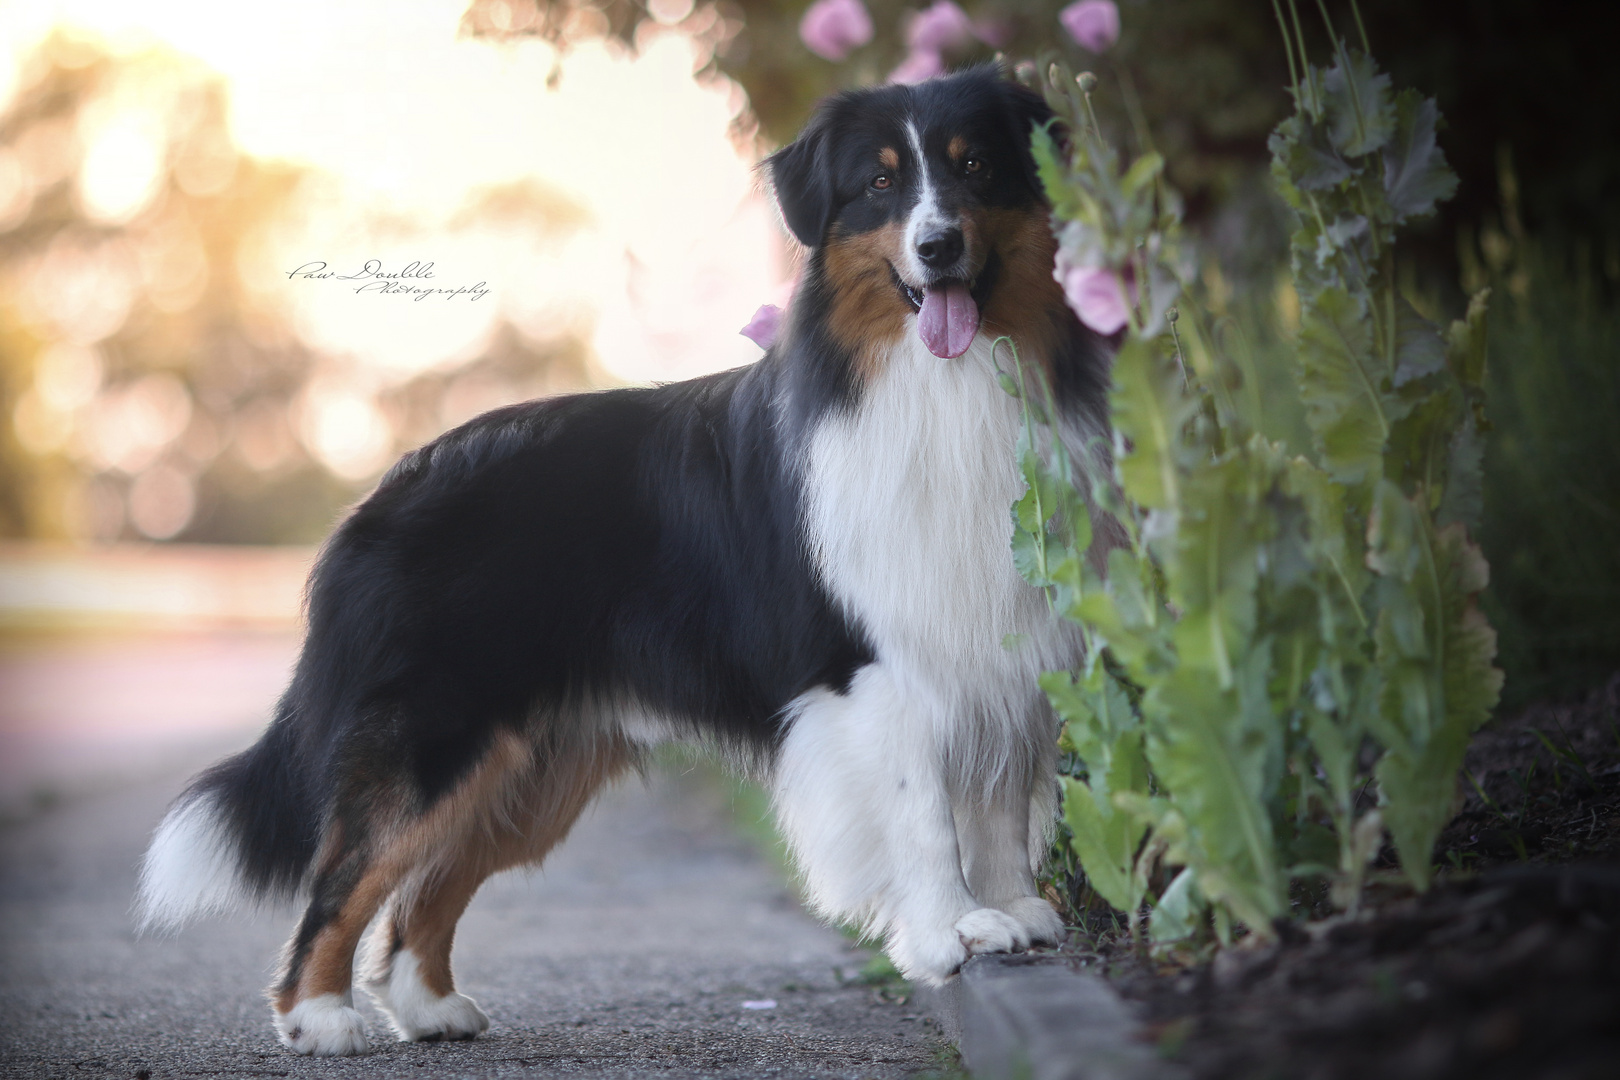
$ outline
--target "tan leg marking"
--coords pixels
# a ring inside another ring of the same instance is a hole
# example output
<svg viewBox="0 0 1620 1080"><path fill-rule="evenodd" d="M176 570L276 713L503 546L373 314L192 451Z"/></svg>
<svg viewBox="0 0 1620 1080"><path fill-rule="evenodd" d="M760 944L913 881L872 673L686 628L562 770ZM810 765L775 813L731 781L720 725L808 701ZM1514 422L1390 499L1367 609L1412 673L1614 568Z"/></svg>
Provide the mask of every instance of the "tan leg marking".
<svg viewBox="0 0 1620 1080"><path fill-rule="evenodd" d="M368 951L368 980L386 979L394 952L406 948L416 956L423 983L440 996L454 992L451 955L457 923L485 879L503 869L540 862L567 834L601 786L623 772L632 759L627 747L613 739L547 753L514 736L515 741L501 748L499 768L484 775L487 782L459 788L444 803L455 803L427 830L414 830L410 839L415 860L410 881L394 897Z"/></svg>

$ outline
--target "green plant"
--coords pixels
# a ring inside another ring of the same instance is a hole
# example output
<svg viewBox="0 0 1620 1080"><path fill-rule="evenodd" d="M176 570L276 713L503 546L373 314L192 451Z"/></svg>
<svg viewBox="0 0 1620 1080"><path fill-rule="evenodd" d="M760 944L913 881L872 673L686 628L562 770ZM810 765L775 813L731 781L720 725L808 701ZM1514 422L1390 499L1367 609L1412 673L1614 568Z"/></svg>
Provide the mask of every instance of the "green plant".
<svg viewBox="0 0 1620 1080"><path fill-rule="evenodd" d="M1049 129L1032 140L1062 242L1058 269L1083 320L1096 315L1072 287L1108 274L1128 310L1109 397L1116 445L1087 470L1050 433L1051 402L1038 376L1014 359L1003 385L1021 400L1027 421L1018 451L1028 490L1015 507L1014 559L1023 575L1086 630L1086 667L1042 679L1080 773L1065 780L1065 818L1074 852L1094 889L1134 921L1147 900L1155 939L1184 938L1210 917L1223 941L1237 923L1264 937L1289 909L1292 882L1326 878L1336 904L1352 908L1386 829L1412 886L1428 886L1435 838L1452 813L1463 750L1499 696L1494 634L1475 604L1488 570L1466 529L1480 512L1485 294L1444 335L1398 293L1393 269L1397 228L1449 196L1456 183L1435 141L1436 105L1412 91L1395 93L1369 57L1332 34L1332 66L1310 65L1293 3L1285 27L1295 111L1271 137L1274 182L1296 216L1291 265L1301 309L1292 373L1312 442L1308 456L1275 441L1239 392L1243 367L1221 353L1208 318L1191 303L1176 200L1151 149L1127 164L1101 134L1089 104L1096 77L1050 66L1047 96L1073 137L1068 147ZM1128 541L1107 553L1106 575L1095 567L1087 500L1122 523ZM1160 866L1180 869L1155 895ZM1368 786L1377 788L1377 808L1361 805Z"/></svg>
<svg viewBox="0 0 1620 1080"><path fill-rule="evenodd" d="M1478 535L1494 567L1486 608L1502 636L1502 662L1510 677L1508 707L1597 687L1620 668L1620 621L1612 615L1620 598L1620 547L1613 539L1620 524L1620 455L1615 454L1614 416L1620 402L1620 308L1614 301L1620 282L1620 255L1611 256L1603 271L1590 245L1526 233L1514 197L1518 182L1504 162L1502 225L1464 239L1465 282L1494 288L1489 376L1493 431L1486 453L1485 510Z"/></svg>

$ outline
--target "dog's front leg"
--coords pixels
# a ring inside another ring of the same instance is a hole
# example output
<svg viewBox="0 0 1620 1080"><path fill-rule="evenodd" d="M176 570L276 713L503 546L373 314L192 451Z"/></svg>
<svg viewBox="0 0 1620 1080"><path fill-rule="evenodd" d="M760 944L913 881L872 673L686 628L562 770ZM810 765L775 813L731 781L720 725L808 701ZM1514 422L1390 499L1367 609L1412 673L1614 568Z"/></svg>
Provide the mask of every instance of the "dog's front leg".
<svg viewBox="0 0 1620 1080"><path fill-rule="evenodd" d="M876 663L859 671L845 695L821 688L799 699L780 751L774 783L778 820L804 875L812 904L824 914L884 936L889 956L905 977L931 985L945 983L971 953L1013 950L1029 945L1029 934L1015 917L976 902L965 881L943 762L942 727L929 702L903 692L893 673Z"/></svg>
<svg viewBox="0 0 1620 1080"><path fill-rule="evenodd" d="M1050 904L1038 894L1035 871L1049 840L1044 826L1054 815L1053 781L1054 764L1045 748L1054 741L1035 739L1029 744L1040 749L1025 766L1008 768L1006 774L958 796L956 818L962 846L963 864L970 890L980 903L1006 912L1022 925L1032 943L1050 944L1063 940L1063 922Z"/></svg>

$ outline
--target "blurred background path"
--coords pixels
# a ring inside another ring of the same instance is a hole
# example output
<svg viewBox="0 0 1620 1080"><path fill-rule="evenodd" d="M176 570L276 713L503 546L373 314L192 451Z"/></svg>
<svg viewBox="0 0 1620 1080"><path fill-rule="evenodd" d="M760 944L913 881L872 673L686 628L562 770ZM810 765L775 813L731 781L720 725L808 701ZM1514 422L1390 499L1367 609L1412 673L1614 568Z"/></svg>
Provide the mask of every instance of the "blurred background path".
<svg viewBox="0 0 1620 1080"><path fill-rule="evenodd" d="M171 549L164 566L146 566L140 579L168 581L142 598L122 587L119 564L67 557L19 576L17 561L0 562L0 730L5 820L0 826L0 1077L660 1075L664 1076L902 1076L933 1067L942 1042L914 1005L887 999L855 978L868 956L807 917L779 875L738 831L727 788L706 770L667 768L617 786L591 811L541 873L498 876L478 897L462 926L455 957L460 985L493 1016L492 1031L472 1044L400 1045L359 993L375 1049L369 1057L341 1061L298 1059L275 1044L262 991L295 913L285 909L202 921L170 940L135 940L128 915L137 858L163 810L193 771L254 739L295 657L297 586L307 554L237 552L231 569L204 557L187 570L183 549ZM208 610L183 611L188 588Z"/></svg>

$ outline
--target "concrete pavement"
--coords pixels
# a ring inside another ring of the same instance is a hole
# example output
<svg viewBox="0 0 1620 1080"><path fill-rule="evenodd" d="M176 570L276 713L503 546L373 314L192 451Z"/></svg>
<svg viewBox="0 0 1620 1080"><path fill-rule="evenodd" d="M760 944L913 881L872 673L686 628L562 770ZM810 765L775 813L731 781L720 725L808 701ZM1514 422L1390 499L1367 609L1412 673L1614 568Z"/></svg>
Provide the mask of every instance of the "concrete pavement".
<svg viewBox="0 0 1620 1080"><path fill-rule="evenodd" d="M703 771L664 770L613 788L539 874L496 877L478 897L464 921L454 957L460 986L492 1015L492 1030L473 1043L398 1045L360 992L374 1051L355 1059L304 1059L282 1049L272 1035L262 991L295 913L279 910L205 920L172 939L135 940L128 916L135 864L146 838L188 773L245 740L241 730L197 737L167 752L165 767L101 784L0 827L0 1077L320 1076L333 1077L545 1076L898 1077L939 1067L944 1044L919 1007L882 1001L872 989L849 981L867 956L807 917L779 878L735 828L724 787Z"/></svg>

